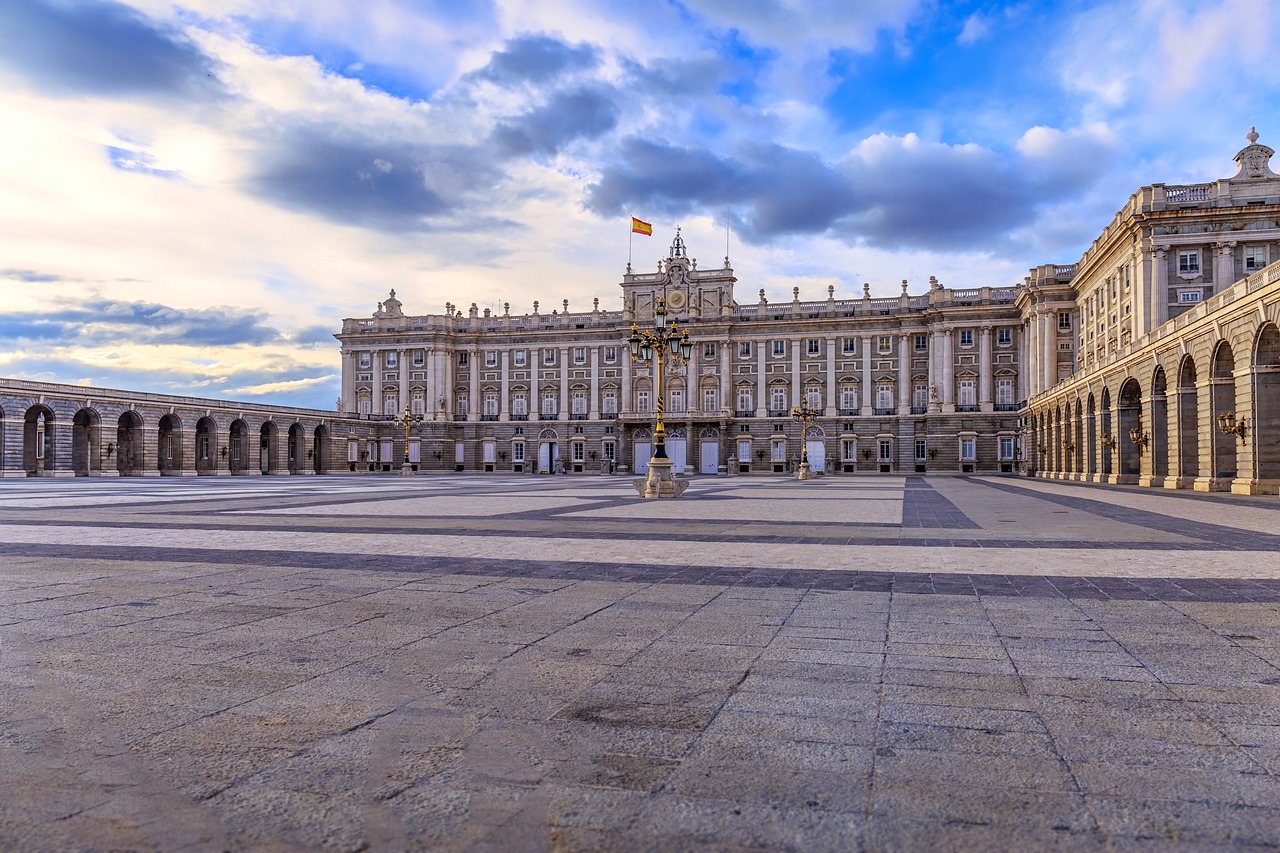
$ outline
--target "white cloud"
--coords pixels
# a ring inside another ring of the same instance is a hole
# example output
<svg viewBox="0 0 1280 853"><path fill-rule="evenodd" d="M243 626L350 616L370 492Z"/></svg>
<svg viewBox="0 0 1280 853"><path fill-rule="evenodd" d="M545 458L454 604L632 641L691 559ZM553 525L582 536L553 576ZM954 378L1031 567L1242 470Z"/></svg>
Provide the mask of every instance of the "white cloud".
<svg viewBox="0 0 1280 853"><path fill-rule="evenodd" d="M956 40L960 45L971 45L985 38L991 32L991 22L980 13L976 12L966 19L961 31Z"/></svg>

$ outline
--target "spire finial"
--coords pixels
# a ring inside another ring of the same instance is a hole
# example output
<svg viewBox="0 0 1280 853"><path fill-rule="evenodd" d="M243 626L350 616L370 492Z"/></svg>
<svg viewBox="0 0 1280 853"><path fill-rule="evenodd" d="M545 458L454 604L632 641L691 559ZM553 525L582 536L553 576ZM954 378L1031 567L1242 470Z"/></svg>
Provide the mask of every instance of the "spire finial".
<svg viewBox="0 0 1280 853"><path fill-rule="evenodd" d="M1256 144L1259 137L1259 135L1256 131L1256 127L1251 126L1250 131L1246 136L1250 144Z"/></svg>

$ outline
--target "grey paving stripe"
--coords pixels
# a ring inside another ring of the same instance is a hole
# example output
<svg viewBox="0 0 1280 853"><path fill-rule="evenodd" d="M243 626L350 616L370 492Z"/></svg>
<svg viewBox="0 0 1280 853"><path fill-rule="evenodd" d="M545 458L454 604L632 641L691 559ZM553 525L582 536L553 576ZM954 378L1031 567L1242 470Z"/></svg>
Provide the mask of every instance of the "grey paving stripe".
<svg viewBox="0 0 1280 853"><path fill-rule="evenodd" d="M1280 603L1280 580L1251 579L1142 579L1115 577L1030 576L824 570L782 570L687 566L507 561L478 558L410 557L393 555L263 551L49 544L0 544L0 555L131 562L167 562L415 573L432 576L448 574L509 578L607 581L611 582L844 591L870 591L903 594L1045 598L1076 600L1191 601L1222 603Z"/></svg>
<svg viewBox="0 0 1280 853"><path fill-rule="evenodd" d="M920 476L907 477L903 501L902 528L915 528L979 529L979 525L966 516L955 504L935 490Z"/></svg>
<svg viewBox="0 0 1280 853"><path fill-rule="evenodd" d="M1280 535L1264 533L1163 515L1159 513L1078 496L1051 493L1021 487L1012 482L984 480L965 477L966 482L1011 494L1017 494L1108 518L1115 521L1175 535L1203 540L1220 546L1235 543L1238 550L1259 550L1280 551ZM1280 524L1280 512L1276 520ZM1280 510L1280 504L1273 505Z"/></svg>

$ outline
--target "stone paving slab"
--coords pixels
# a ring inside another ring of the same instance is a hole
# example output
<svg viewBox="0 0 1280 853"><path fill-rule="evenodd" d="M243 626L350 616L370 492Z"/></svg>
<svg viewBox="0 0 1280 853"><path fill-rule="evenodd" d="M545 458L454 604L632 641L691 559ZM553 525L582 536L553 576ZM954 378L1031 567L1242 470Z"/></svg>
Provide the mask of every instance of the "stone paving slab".
<svg viewBox="0 0 1280 853"><path fill-rule="evenodd" d="M1280 524L1276 499L1165 495L998 478L830 478L815 488L770 478L696 479L685 501L660 505L684 539L660 536L626 511L642 507L621 478L355 478L333 480L6 481L0 497L0 850L444 849L449 850L1201 850L1280 846ZM896 494L899 517L876 526L835 521ZM412 527L417 509L444 506L450 533ZM585 502L602 510L590 523L574 513ZM370 526L388 506L395 517L386 530Z"/></svg>

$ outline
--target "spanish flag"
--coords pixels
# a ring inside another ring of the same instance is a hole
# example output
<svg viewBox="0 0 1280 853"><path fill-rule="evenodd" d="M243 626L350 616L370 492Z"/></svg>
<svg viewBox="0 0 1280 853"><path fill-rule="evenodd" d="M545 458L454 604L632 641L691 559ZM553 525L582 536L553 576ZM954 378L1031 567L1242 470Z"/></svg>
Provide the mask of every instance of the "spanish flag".
<svg viewBox="0 0 1280 853"><path fill-rule="evenodd" d="M651 236L653 227L652 224L645 222L634 217L631 217L631 232Z"/></svg>

